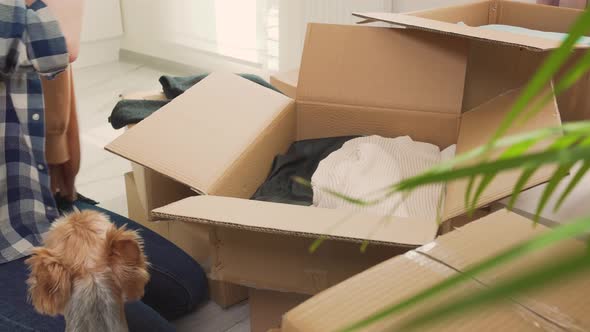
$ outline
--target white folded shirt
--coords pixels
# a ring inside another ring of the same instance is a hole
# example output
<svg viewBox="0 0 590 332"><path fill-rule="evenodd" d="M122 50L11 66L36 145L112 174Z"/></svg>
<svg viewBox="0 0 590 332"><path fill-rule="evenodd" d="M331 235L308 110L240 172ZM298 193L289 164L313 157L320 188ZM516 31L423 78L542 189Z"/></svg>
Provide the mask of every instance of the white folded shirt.
<svg viewBox="0 0 590 332"><path fill-rule="evenodd" d="M386 187L409 177L415 176L445 160L452 158L454 154L454 145L446 149L441 153L438 147L429 143L415 142L408 136L393 138L386 138L378 136L368 136L350 140L339 149L320 162L318 168L312 177L314 206L328 208L343 208L356 211L385 216L389 215L401 217L423 217L435 220L437 213L437 207L443 191L442 184L430 185L421 187L412 192L404 201L399 193L377 204L368 206L356 205L321 190L328 189L348 196L369 201L383 197Z"/></svg>

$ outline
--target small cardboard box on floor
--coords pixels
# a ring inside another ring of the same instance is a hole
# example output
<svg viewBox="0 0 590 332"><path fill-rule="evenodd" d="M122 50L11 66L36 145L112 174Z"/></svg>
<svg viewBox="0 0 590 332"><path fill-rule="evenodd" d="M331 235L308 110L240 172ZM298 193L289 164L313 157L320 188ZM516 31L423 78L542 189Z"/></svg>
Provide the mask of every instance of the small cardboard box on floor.
<svg viewBox="0 0 590 332"><path fill-rule="evenodd" d="M341 331L346 327L460 273L477 263L494 256L518 244L550 230L542 225L533 226L533 222L519 215L502 210L465 226L415 250L387 261L349 279L344 282L317 295L284 315L281 332L320 332ZM584 331L590 330L590 317L588 313L590 306L590 273L583 272L538 289L534 289L487 307L480 307L453 316L449 316L431 326L421 327L419 331ZM582 254L588 249L582 241L568 240L522 257L504 266L487 271L460 285L420 305L361 329L365 331L401 331L403 324L420 313L425 313L443 303L485 289L526 271L560 261L564 257Z"/></svg>

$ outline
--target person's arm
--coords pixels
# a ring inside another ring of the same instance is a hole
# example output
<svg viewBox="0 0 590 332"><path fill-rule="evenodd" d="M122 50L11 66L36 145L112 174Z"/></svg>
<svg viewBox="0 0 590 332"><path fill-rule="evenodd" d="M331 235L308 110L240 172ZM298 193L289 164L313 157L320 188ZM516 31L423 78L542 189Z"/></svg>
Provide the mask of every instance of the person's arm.
<svg viewBox="0 0 590 332"><path fill-rule="evenodd" d="M69 69L52 80L42 79L44 94L46 118L46 156L50 170L51 184L53 192L59 192L65 198L72 200L76 199L75 179L80 167L80 141L72 69Z"/></svg>
<svg viewBox="0 0 590 332"><path fill-rule="evenodd" d="M63 34L64 34L70 58L70 63L76 60L78 56L80 47L80 37L82 25L83 9L84 0L43 0L54 16L58 21Z"/></svg>

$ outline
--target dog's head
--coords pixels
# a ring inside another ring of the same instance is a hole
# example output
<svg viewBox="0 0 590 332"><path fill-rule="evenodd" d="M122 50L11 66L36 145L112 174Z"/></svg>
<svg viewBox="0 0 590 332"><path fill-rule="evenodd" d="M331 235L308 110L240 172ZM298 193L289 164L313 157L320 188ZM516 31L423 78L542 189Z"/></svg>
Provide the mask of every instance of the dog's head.
<svg viewBox="0 0 590 332"><path fill-rule="evenodd" d="M128 230L124 227L116 228L105 215L94 211L83 211L64 216L54 222L44 241L44 247L35 248L32 255L26 262L29 266L31 274L27 282L29 289L29 296L36 310L41 313L51 315L63 314L67 304L76 287L83 287L100 275L102 280L106 278L113 295L122 302L126 300L139 300L143 295L145 285L149 279L148 266L143 250L143 244L139 235L134 231Z"/></svg>

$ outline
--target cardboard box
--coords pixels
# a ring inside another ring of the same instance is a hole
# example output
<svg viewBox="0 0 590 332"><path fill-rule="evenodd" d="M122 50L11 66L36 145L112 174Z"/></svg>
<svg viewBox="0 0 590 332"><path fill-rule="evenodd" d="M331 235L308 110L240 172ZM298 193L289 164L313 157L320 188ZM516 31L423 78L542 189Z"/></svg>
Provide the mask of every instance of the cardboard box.
<svg viewBox="0 0 590 332"><path fill-rule="evenodd" d="M285 151L294 140L356 134L374 134L390 137L409 135L414 139L435 144L443 148L455 143L459 154L486 143L520 93L520 89L507 90L469 110L464 110L465 77L469 58L469 40L417 30L335 25L311 24L308 30L295 100L231 74L215 73L109 144L107 149L185 184L203 195L191 197L155 210L155 217L212 226L212 278L255 288L312 295L389 258L434 240L439 232L437 221L414 218L391 218L389 223L381 217L359 214L352 215L347 211L298 206L248 200L268 175L274 156ZM466 213L463 202L467 181L448 183L442 216L447 222ZM512 172L498 176L483 193L476 206L484 207L510 194L519 174ZM512 134L561 124L556 103L550 103L529 121L510 128ZM541 169L527 184L527 188L544 182L551 176L553 169ZM315 238L331 239L311 255L307 250ZM359 253L359 243L367 241L370 245L367 253Z"/></svg>
<svg viewBox="0 0 590 332"><path fill-rule="evenodd" d="M132 172L124 174L126 189L126 193L128 209L128 217L132 220L168 239L170 239L169 221L161 220L163 221L152 221L150 217L150 211L145 207L140 199L137 186Z"/></svg>
<svg viewBox="0 0 590 332"><path fill-rule="evenodd" d="M568 8L531 4L518 1L496 0L488 0L463 5L439 8L403 14L389 13L357 13L353 14L370 22L380 22L391 23L414 30L427 31L435 35L453 36L470 41L463 109L468 110L504 91L522 86L529 80L546 58L551 50L558 45L559 41L536 37L524 36L516 33L485 30L476 27L491 24L499 24L516 26L536 30L566 33L582 11ZM590 119L590 75L587 73L573 86L557 98L562 120L567 121ZM566 64L566 69L579 60L588 45L578 45L573 60ZM559 80L565 71L561 71L554 80ZM462 22L469 26L460 26L457 22Z"/></svg>
<svg viewBox="0 0 590 332"><path fill-rule="evenodd" d="M293 69L295 70L280 72L276 73L270 76L270 84L277 88L280 91L292 99L296 98L297 85L299 76L299 69Z"/></svg>
<svg viewBox="0 0 590 332"><path fill-rule="evenodd" d="M204 268L208 274L211 269L211 252L208 226L202 225L188 224L184 222L171 222L167 220L153 220L148 218L149 212L142 204L139 198L137 187L134 180L134 174L130 172L125 174L126 189L128 208L128 215L130 219L155 232L172 242L188 254L194 259ZM217 280L213 280L209 278L209 294L211 299L223 308L242 302L248 298L248 288Z"/></svg>
<svg viewBox="0 0 590 332"><path fill-rule="evenodd" d="M317 295L283 316L282 332L337 331L386 307L399 302L452 276L485 259L548 230L542 225L533 226L531 221L518 215L502 210L461 228L457 231L439 237L436 241L383 263ZM582 273L556 283L501 302L446 318L431 326L423 327L419 331L581 331L590 329L590 319L587 314L590 302L587 292L590 286L590 274ZM582 253L587 248L582 242L570 240L525 256L507 266L489 271L413 309L388 318L362 330L369 331L398 330L405 320L436 305L493 285L512 275L566 255Z"/></svg>
<svg viewBox="0 0 590 332"><path fill-rule="evenodd" d="M150 211L154 209L168 204L183 198L188 197L195 194L187 186L177 182L161 174L143 166L137 163L131 162L132 168L137 194L141 204L145 208L145 212L140 212L141 215L145 214L148 221L155 221L151 215ZM145 92L138 92L120 95L120 99L139 100L165 100L166 98L163 92L159 91L147 91ZM133 127L133 124L126 127L129 129Z"/></svg>
<svg viewBox="0 0 590 332"><path fill-rule="evenodd" d="M266 332L273 328L280 327L283 314L294 308L309 298L308 296L292 293L287 293L253 289L249 289L249 297L251 332Z"/></svg>

